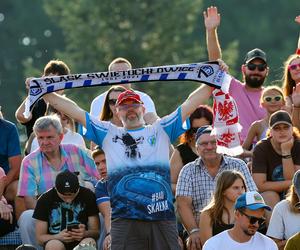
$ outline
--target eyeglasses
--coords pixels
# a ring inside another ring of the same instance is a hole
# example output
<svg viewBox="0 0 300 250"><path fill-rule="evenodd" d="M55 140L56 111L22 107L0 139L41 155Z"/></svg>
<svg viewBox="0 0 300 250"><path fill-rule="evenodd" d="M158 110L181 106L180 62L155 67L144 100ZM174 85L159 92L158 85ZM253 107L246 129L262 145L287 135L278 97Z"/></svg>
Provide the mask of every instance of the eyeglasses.
<svg viewBox="0 0 300 250"><path fill-rule="evenodd" d="M298 66L300 69L300 63L297 64L292 64L288 66L288 70L296 70Z"/></svg>
<svg viewBox="0 0 300 250"><path fill-rule="evenodd" d="M254 71L257 67L258 71L262 71L261 72L265 70L267 67L267 65L265 64L257 64L249 63L245 65L247 66L247 67L250 71Z"/></svg>
<svg viewBox="0 0 300 250"><path fill-rule="evenodd" d="M117 101L117 99L109 99L108 102L109 105L115 105Z"/></svg>
<svg viewBox="0 0 300 250"><path fill-rule="evenodd" d="M263 99L265 102L269 102L276 101L277 102L282 100L284 98L281 96L273 96L275 97L268 96L264 96Z"/></svg>
<svg viewBox="0 0 300 250"><path fill-rule="evenodd" d="M256 224L257 221L259 225L260 226L265 223L266 219L264 217L258 218L257 217L248 215L240 210L239 211L240 213L245 216L249 219L249 223L253 225Z"/></svg>
<svg viewBox="0 0 300 250"><path fill-rule="evenodd" d="M216 146L216 140L212 140L210 141L206 141L198 143L198 145L202 146L203 147L207 147L210 143L212 146Z"/></svg>
<svg viewBox="0 0 300 250"><path fill-rule="evenodd" d="M122 110L128 110L126 109L134 108L135 109L140 107L142 105L138 103L134 103L132 104L126 104L118 105L118 108Z"/></svg>

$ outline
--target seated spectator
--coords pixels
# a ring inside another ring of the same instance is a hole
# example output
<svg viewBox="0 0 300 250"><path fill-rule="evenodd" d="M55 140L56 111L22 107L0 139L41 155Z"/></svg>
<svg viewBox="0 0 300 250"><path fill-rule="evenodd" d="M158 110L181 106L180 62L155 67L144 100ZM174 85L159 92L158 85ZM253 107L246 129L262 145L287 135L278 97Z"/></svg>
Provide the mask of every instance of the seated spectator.
<svg viewBox="0 0 300 250"><path fill-rule="evenodd" d="M92 151L92 156L94 160L96 166L99 174L100 175L100 179L103 180L107 179L107 172L106 159L104 151L98 146Z"/></svg>
<svg viewBox="0 0 300 250"><path fill-rule="evenodd" d="M48 106L47 114L51 115L56 114L59 118L62 125L64 135L61 143L64 144L73 144L79 146L83 148L86 148L85 142L83 138L80 134L75 131L75 125L74 120L50 106ZM30 149L30 153L34 151L39 148L38 142L36 136L32 141Z"/></svg>
<svg viewBox="0 0 300 250"><path fill-rule="evenodd" d="M99 235L99 227L98 210L96 205L96 201L94 193L88 189L79 185L78 177L73 173L67 170L58 174L55 181L55 187L54 187L39 197L32 217L36 219L36 237L39 244L43 246L45 250L71 250L79 244L92 244L96 250L96 240Z"/></svg>
<svg viewBox="0 0 300 250"><path fill-rule="evenodd" d="M1 105L0 108L0 166L4 171L6 175L2 182L2 190L0 190L0 197L4 196L8 202L12 204L15 203L15 207L17 208L16 214L17 218L24 208L24 202L21 198L16 198L18 182L19 175L22 158L18 131L16 126L11 121L5 120L1 112Z"/></svg>
<svg viewBox="0 0 300 250"><path fill-rule="evenodd" d="M234 207L236 200L240 195L246 191L246 187L245 180L242 174L238 172L233 170L234 171L223 171L218 178L215 190L214 195L211 201L201 212L199 225L200 229L200 233L201 245L203 245L210 238L215 235L233 227L234 225Z"/></svg>
<svg viewBox="0 0 300 250"><path fill-rule="evenodd" d="M15 222L13 214L13 207L9 204L7 202L4 196L2 194L0 197L0 237L10 232L14 231L15 227ZM0 192L3 193L6 176L4 171L0 166Z"/></svg>
<svg viewBox="0 0 300 250"><path fill-rule="evenodd" d="M183 166L190 162L194 161L198 157L195 145L195 134L198 128L207 125L211 125L213 121L213 114L212 110L209 106L205 105L200 105L191 115L189 119L192 127L179 137L180 144L176 146L170 160L170 164L171 168L170 167L172 191L175 193L176 186L179 173Z"/></svg>
<svg viewBox="0 0 300 250"><path fill-rule="evenodd" d="M253 178L264 198L267 204L273 208L284 196L284 195L292 183L293 174L300 168L300 153L299 155L300 148L299 133L297 129L293 127L291 117L287 111L277 111L270 116L269 126L270 130L269 135L266 139L260 141L255 147L253 153L253 164L252 168L253 174ZM266 213L267 223L269 222L270 217L270 213Z"/></svg>
<svg viewBox="0 0 300 250"><path fill-rule="evenodd" d="M18 187L18 195L25 198L25 202L27 211L23 212L18 222L23 243L29 244L37 246L35 239L34 228L34 221L32 218L33 209L35 208L37 198L42 194L53 187L55 182L55 178L58 173L62 171L67 170L80 173L79 178L80 184L83 186L94 178L100 178L93 160L87 151L87 150L72 144L61 144L63 137L63 133L62 126L58 117L54 116L45 116L39 118L34 125L34 129L39 145L39 149L28 155L23 159L20 174L20 179Z"/></svg>
<svg viewBox="0 0 300 250"><path fill-rule="evenodd" d="M195 139L197 152L199 156L195 161L189 163L183 167L179 175L176 190L176 195L177 207L181 221L189 235L188 242L188 247L196 247L200 248L199 221L199 213L210 201L213 195L215 188L216 181L221 173L226 170L236 170L242 173L246 181L247 190L256 190L256 186L245 162L239 159L216 153L216 137L210 133L212 132L212 126L203 126L197 130Z"/></svg>
<svg viewBox="0 0 300 250"><path fill-rule="evenodd" d="M261 106L266 109L267 113L267 114L263 119L253 122L249 130L246 138L243 144L244 151L245 150L251 150L253 147L253 143L255 143L262 139L266 138L266 134L269 127L269 119L271 115L272 114L277 111L280 110L285 107L284 97L282 91L279 87L275 86L268 86L263 90L260 102ZM248 156L252 156L252 152L253 151L249 152Z"/></svg>
<svg viewBox="0 0 300 250"><path fill-rule="evenodd" d="M127 90L125 88L121 86L113 86L105 93L107 93L105 97L102 109L100 114L98 118L102 121L109 121L113 124L117 126L122 127L122 123L118 117L116 113L116 102L118 97L120 93L121 93ZM96 146L92 141L91 144L91 150L93 150Z"/></svg>
<svg viewBox="0 0 300 250"><path fill-rule="evenodd" d="M218 249L227 250L239 249L272 250L276 250L278 249L275 243L269 238L262 234L257 231L261 225L265 223L264 210L271 210L271 208L266 205L262 197L259 193L255 192L246 192L238 197L235 206L235 222L233 228L222 232L214 236L207 240L203 247L203 250L220 250Z"/></svg>
<svg viewBox="0 0 300 250"><path fill-rule="evenodd" d="M290 187L289 191L285 199L276 204L273 210L268 229L267 234L270 237L277 243L279 249L283 249L285 245L287 240L292 237L295 233L300 232L300 198L300 169L295 174L293 178L293 183Z"/></svg>
<svg viewBox="0 0 300 250"><path fill-rule="evenodd" d="M101 244L103 247L103 249L110 249L111 239L110 233L111 225L111 210L110 199L107 188L107 170L105 154L103 150L98 147L92 152L92 153L95 163L100 174L101 178L97 183L95 192L96 196L96 200L98 207L99 210L103 218L105 230L102 230L100 236L101 240Z"/></svg>

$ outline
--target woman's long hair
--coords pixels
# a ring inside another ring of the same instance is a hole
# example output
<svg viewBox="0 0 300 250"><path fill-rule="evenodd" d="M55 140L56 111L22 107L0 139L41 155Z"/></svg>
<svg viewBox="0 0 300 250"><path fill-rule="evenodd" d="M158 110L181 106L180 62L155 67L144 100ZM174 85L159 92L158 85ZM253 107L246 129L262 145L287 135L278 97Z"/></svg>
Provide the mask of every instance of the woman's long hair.
<svg viewBox="0 0 300 250"><path fill-rule="evenodd" d="M224 194L225 190L232 186L234 182L238 179L241 179L243 183L246 192L246 184L243 174L235 170L226 170L221 173L217 180L215 191L213 197L211 201L202 211L208 211L209 215L211 219L211 226L215 223L220 224L228 224L222 221L222 216L225 211L228 215L228 218L230 218L230 214L224 203Z"/></svg>
<svg viewBox="0 0 300 250"><path fill-rule="evenodd" d="M113 114L110 108L109 103L109 94L112 92L119 92L121 93L127 90L124 87L120 86L113 86L108 90L106 95L105 98L103 107L101 112L100 115L99 119L103 121L110 121L112 119L113 115Z"/></svg>
<svg viewBox="0 0 300 250"><path fill-rule="evenodd" d="M289 70L288 67L290 65L291 61L296 60L294 59L300 58L300 55L294 54L292 55L290 55L286 61L284 63L284 67L283 80L282 78L283 83L282 88L285 96L290 96L292 93L293 89L296 85L295 81L292 78Z"/></svg>
<svg viewBox="0 0 300 250"><path fill-rule="evenodd" d="M299 207L298 209L295 205L298 203L299 203L299 199L297 193L295 191L295 187L293 183L290 187L286 196L286 200L290 201L289 202L290 208L290 210L295 213L300 213Z"/></svg>

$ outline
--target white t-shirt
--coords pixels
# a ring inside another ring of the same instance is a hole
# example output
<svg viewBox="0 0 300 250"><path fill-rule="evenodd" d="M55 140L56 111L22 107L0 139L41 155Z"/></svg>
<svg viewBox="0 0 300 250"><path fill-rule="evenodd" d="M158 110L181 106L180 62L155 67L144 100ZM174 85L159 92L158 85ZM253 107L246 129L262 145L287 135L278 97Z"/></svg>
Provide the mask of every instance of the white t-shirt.
<svg viewBox="0 0 300 250"><path fill-rule="evenodd" d="M221 250L219 249L226 250L278 250L277 246L274 241L269 238L258 232L255 233L248 242L242 243L237 242L233 240L230 236L228 232L230 230L226 230L212 237L208 240L205 243L202 249L203 250Z"/></svg>
<svg viewBox="0 0 300 250"><path fill-rule="evenodd" d="M64 144L73 144L81 147L86 148L86 146L85 142L83 138L79 133L73 132L71 130L67 129L67 131L64 135L63 139L61 143ZM30 153L34 151L39 148L39 145L36 137L35 137L32 142L31 147Z"/></svg>
<svg viewBox="0 0 300 250"><path fill-rule="evenodd" d="M90 110L90 114L94 117L98 119L99 119L100 115L101 112L103 107L104 101L108 91L106 91L98 96L92 101ZM145 114L150 112L156 114L156 111L154 103L149 95L146 94L146 93L135 90L134 90L140 97L145 107Z"/></svg>
<svg viewBox="0 0 300 250"><path fill-rule="evenodd" d="M277 203L272 212L272 214L267 232L267 235L274 238L279 239L288 239L292 236L298 232L300 232L300 213L295 213L290 210L290 205L289 201L285 200L283 200L278 203Z"/></svg>

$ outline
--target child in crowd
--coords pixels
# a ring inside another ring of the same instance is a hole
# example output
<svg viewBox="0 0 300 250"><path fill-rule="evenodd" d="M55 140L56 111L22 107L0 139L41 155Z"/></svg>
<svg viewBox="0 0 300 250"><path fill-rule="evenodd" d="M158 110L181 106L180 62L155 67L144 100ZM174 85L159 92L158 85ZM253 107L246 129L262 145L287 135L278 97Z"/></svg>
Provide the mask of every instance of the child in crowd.
<svg viewBox="0 0 300 250"><path fill-rule="evenodd" d="M277 86L267 86L263 91L261 97L260 103L262 107L266 109L267 115L262 120L258 120L252 123L251 127L250 127L246 138L242 146L245 150L244 157L251 157L252 153L253 143L257 142L262 139L266 138L266 133L269 127L269 119L271 115L275 112L279 110L284 109L285 105L284 95L281 89Z"/></svg>

